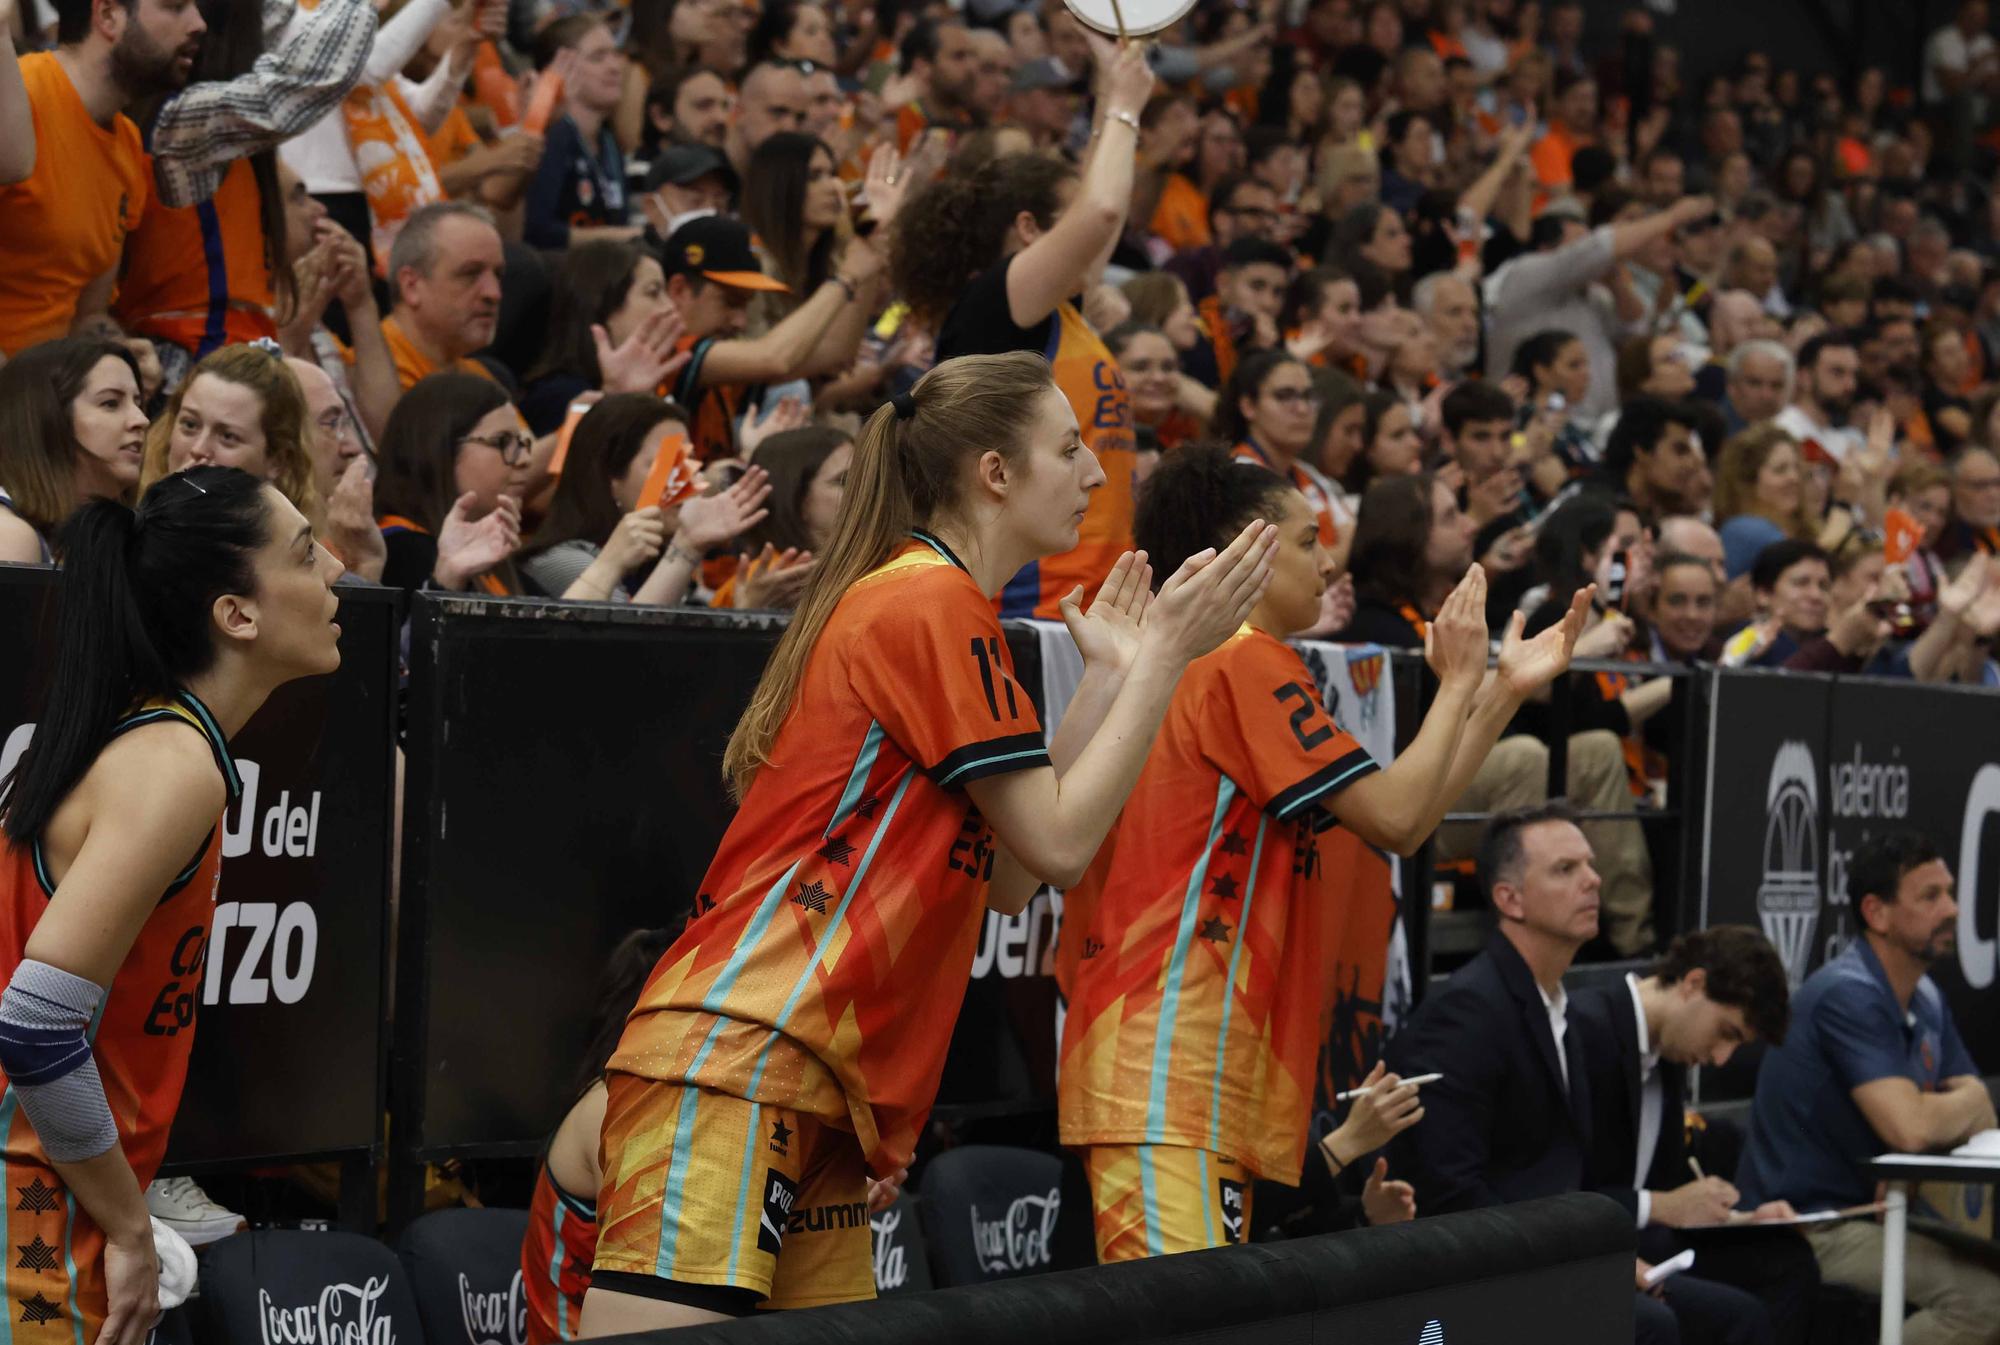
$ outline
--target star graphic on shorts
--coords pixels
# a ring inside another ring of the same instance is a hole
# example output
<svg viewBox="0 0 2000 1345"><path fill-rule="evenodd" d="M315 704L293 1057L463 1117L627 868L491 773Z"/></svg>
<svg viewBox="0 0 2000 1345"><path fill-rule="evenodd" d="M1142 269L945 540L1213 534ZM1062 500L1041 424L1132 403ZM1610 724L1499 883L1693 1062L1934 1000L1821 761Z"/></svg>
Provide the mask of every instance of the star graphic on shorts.
<svg viewBox="0 0 2000 1345"><path fill-rule="evenodd" d="M1239 897L1238 885L1235 878L1227 874L1221 874L1212 881L1210 888L1210 894L1223 899L1233 900Z"/></svg>
<svg viewBox="0 0 2000 1345"><path fill-rule="evenodd" d="M1225 942L1230 938L1231 927L1215 917L1211 917L1202 926L1199 932L1203 939L1216 942Z"/></svg>
<svg viewBox="0 0 2000 1345"><path fill-rule="evenodd" d="M772 1142L783 1147L788 1143L793 1134L792 1130L786 1126L782 1119L778 1119L773 1124L773 1129L771 1137Z"/></svg>
<svg viewBox="0 0 2000 1345"><path fill-rule="evenodd" d="M40 1325L54 1321L62 1315L60 1308L38 1291L30 1297L18 1300L22 1308L21 1322Z"/></svg>
<svg viewBox="0 0 2000 1345"><path fill-rule="evenodd" d="M862 818L872 820L880 806L880 799L874 796L864 797L856 806L855 813Z"/></svg>
<svg viewBox="0 0 2000 1345"><path fill-rule="evenodd" d="M854 846L841 838L835 837L829 839L817 852L818 856L832 863L848 866L854 853Z"/></svg>
<svg viewBox="0 0 2000 1345"><path fill-rule="evenodd" d="M1088 960L1093 958L1103 951L1106 945L1102 941L1092 937L1086 937L1082 947L1080 956L1082 960Z"/></svg>
<svg viewBox="0 0 2000 1345"><path fill-rule="evenodd" d="M16 1188L21 1196L15 1210L38 1213L55 1211L61 1204L57 1191L37 1177L31 1183Z"/></svg>
<svg viewBox="0 0 2000 1345"><path fill-rule="evenodd" d="M820 882L816 880L808 884L801 884L799 891L790 898L793 903L811 911L822 914L826 913L828 902L832 894Z"/></svg>
<svg viewBox="0 0 2000 1345"><path fill-rule="evenodd" d="M37 1235L30 1244L17 1244L21 1255L16 1268L37 1271L45 1271L53 1268L58 1264L57 1250Z"/></svg>
<svg viewBox="0 0 2000 1345"><path fill-rule="evenodd" d="M1221 853L1226 856L1242 856L1248 854L1248 843L1246 838L1233 830L1224 833L1221 839Z"/></svg>

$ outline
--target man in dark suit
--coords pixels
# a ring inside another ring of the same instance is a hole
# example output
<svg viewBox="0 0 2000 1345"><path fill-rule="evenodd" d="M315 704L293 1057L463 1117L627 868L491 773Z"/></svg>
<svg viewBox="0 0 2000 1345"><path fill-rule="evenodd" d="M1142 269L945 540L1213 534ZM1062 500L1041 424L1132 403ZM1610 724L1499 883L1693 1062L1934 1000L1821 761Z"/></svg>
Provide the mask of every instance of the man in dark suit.
<svg viewBox="0 0 2000 1345"><path fill-rule="evenodd" d="M1591 1136L1586 1161L1588 1184L1631 1211L1639 1231L1639 1257L1655 1264L1693 1246L1698 1253L1692 1276L1749 1291L1763 1301L1780 1345L1803 1345L1819 1276L1809 1245L1791 1227L1757 1228L1753 1216L1789 1217L1792 1209L1778 1200L1745 1217L1736 1188L1718 1176L1696 1175L1688 1160L1684 1124L1685 1070L1691 1064L1723 1065L1746 1040L1782 1042L1788 1021L1787 986L1783 964L1761 932L1744 926L1726 926L1679 936L1646 976L1629 974L1614 984L1578 990L1570 1012L1591 1082ZM1745 1220L1741 1229L1682 1232L1692 1226L1732 1220Z"/></svg>
<svg viewBox="0 0 2000 1345"><path fill-rule="evenodd" d="M1479 870L1500 923L1483 952L1429 995L1389 1049L1391 1066L1405 1076L1435 1072L1445 1076L1424 1088L1425 1122L1399 1136L1393 1163L1416 1187L1418 1209L1427 1215L1585 1190L1592 1121L1590 1079L1562 980L1578 950L1598 933L1600 883L1589 846L1565 802L1554 802L1493 817L1480 846ZM1635 1263L1636 1339L1643 1344L1706 1341L1764 1345L1772 1340L1768 1316L1759 1300L1734 1288L1676 1276L1651 1293L1640 1283L1649 1263Z"/></svg>

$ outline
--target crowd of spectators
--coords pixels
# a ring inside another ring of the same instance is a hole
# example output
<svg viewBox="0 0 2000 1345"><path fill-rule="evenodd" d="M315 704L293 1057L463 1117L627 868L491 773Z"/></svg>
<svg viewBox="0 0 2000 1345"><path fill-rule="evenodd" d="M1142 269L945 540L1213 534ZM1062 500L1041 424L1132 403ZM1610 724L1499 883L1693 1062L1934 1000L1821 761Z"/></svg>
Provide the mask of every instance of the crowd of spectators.
<svg viewBox="0 0 2000 1345"><path fill-rule="evenodd" d="M1867 66L1848 79L1785 68L1753 49L1693 84L1643 7L1590 14L1578 0L1280 0L1208 5L1125 56L1054 0L631 0L5 0L0 11L0 562L52 565L58 524L78 505L208 461L267 475L314 521L358 581L574 600L788 607L832 534L857 422L943 357L1008 349L1044 350L1122 504L1084 530L1115 555L1150 465L1189 442L1214 441L1287 474L1308 495L1342 571L1314 635L1416 648L1437 605L1475 560L1489 573L1490 622L1555 620L1573 586L1595 581L1599 603L1578 655L1644 664L1702 661L2000 685L2000 148L1987 107L2000 82L1985 0L1967 0L1925 46L1919 88ZM1666 679L1589 675L1566 726L1570 795L1593 814L1644 808L1672 763ZM1653 946L1651 857L1637 820L1587 823L1605 881L1605 947L1629 955ZM1469 809L1530 806L1545 793L1551 716L1530 705L1474 784ZM1464 824L1440 833L1440 859L1469 860L1476 838ZM1020 612L1052 602L1054 562Z"/></svg>

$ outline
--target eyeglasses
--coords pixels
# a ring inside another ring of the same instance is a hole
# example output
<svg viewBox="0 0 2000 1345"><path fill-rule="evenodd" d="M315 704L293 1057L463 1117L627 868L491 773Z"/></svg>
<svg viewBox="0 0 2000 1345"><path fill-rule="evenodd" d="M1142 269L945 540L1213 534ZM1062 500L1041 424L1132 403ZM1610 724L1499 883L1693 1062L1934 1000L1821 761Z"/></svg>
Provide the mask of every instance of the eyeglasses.
<svg viewBox="0 0 2000 1345"><path fill-rule="evenodd" d="M316 418L314 423L319 431L336 439L352 437L354 422L344 408L336 407L328 410Z"/></svg>
<svg viewBox="0 0 2000 1345"><path fill-rule="evenodd" d="M810 77L822 69L829 69L812 60L803 58L791 59L773 56L766 59L765 64L775 67L791 69L804 76Z"/></svg>
<svg viewBox="0 0 2000 1345"><path fill-rule="evenodd" d="M530 461L535 439L524 431L503 431L490 436L467 436L461 440L461 444L476 444L494 449L500 453L505 465L512 467L525 465Z"/></svg>
<svg viewBox="0 0 2000 1345"><path fill-rule="evenodd" d="M1268 390L1264 395L1270 400L1282 406L1289 407L1301 404L1311 408L1317 408L1322 400L1321 393L1312 389L1286 388Z"/></svg>

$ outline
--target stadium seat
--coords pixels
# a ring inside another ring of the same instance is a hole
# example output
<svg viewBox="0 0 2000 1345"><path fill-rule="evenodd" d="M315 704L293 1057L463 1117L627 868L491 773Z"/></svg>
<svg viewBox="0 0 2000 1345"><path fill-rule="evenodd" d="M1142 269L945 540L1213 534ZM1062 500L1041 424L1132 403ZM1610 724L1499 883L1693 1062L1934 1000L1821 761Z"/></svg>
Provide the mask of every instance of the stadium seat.
<svg viewBox="0 0 2000 1345"><path fill-rule="evenodd" d="M455 1208L436 1211L411 1222L400 1240L399 1253L416 1301L429 1345L519 1345L525 1338L526 1309L521 1285L521 1250L530 1215L525 1210Z"/></svg>
<svg viewBox="0 0 2000 1345"><path fill-rule="evenodd" d="M875 1288L878 1295L884 1297L930 1290L934 1284L924 1234L923 1200L919 1195L905 1191L886 1209L870 1216Z"/></svg>
<svg viewBox="0 0 2000 1345"><path fill-rule="evenodd" d="M237 1234L202 1249L196 1331L205 1345L276 1345L280 1342L390 1341L400 1345L423 1345L424 1334L414 1296L395 1253L377 1240L352 1233L267 1230Z"/></svg>
<svg viewBox="0 0 2000 1345"><path fill-rule="evenodd" d="M931 1161L922 1182L933 1274L942 1285L963 1285L1016 1277L1052 1269L1053 1240L1061 1205L1061 1161L1050 1154L1022 1148L970 1145L944 1152Z"/></svg>

